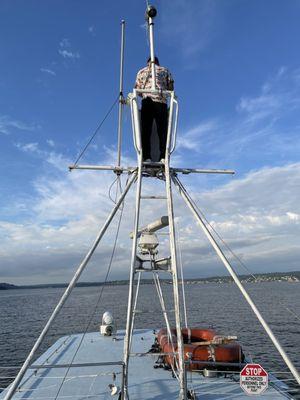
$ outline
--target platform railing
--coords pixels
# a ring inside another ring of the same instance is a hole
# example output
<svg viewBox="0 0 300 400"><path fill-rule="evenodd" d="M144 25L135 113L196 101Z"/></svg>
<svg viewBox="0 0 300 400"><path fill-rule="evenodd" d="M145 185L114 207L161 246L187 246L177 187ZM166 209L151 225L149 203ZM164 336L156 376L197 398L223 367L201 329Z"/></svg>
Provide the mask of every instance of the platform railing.
<svg viewBox="0 0 300 400"><path fill-rule="evenodd" d="M140 96L143 94L162 94L168 98L169 102L168 128L167 137L167 143L170 143L168 150L170 155L176 148L176 143L178 120L179 106L174 91L164 90L140 89L133 89L133 92L128 95L131 110L131 114L133 133L133 140L134 146L136 150L139 155L142 153L141 126L140 114L138 98Z"/></svg>

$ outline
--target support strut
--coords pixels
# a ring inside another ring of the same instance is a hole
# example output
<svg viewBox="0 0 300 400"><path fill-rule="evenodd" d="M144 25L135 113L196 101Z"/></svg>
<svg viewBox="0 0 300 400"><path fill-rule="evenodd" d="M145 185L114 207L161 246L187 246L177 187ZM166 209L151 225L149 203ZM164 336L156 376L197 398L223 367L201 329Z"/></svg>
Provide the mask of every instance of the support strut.
<svg viewBox="0 0 300 400"><path fill-rule="evenodd" d="M39 347L49 330L51 326L64 304L70 295L82 273L86 267L89 261L114 217L117 211L123 202L131 186L136 178L136 174L133 174L118 201L108 217L92 246L79 266L77 270L60 300L35 343L32 349L27 357L15 379L11 385L4 399L5 400L10 400L14 394L16 390L20 384L23 377L30 365L33 359L35 354Z"/></svg>
<svg viewBox="0 0 300 400"><path fill-rule="evenodd" d="M294 377L296 381L300 384L300 378L299 374L297 370L276 337L256 306L255 304L241 282L224 254L216 241L208 229L201 216L197 210L186 190L183 185L176 176L173 176L172 179L176 186L180 194L187 205L190 209L219 257L223 263L246 300L271 340L278 351Z"/></svg>

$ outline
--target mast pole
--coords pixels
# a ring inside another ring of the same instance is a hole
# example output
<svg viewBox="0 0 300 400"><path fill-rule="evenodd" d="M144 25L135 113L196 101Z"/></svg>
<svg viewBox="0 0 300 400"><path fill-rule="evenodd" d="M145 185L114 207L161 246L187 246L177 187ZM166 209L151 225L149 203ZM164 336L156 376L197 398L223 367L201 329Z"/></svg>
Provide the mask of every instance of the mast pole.
<svg viewBox="0 0 300 400"><path fill-rule="evenodd" d="M120 68L119 89L119 101L118 122L118 145L117 162L117 166L120 167L121 161L121 157L122 137L122 131L123 109L123 98L124 100L123 91L123 82L124 62L124 58L125 36L125 22L123 19L121 22L121 38L120 59Z"/></svg>
<svg viewBox="0 0 300 400"><path fill-rule="evenodd" d="M154 6L149 5L151 6L147 6L146 15L148 23L149 35L150 52L151 64L151 69L152 85L151 89L154 90L156 89L156 71L155 63L154 42L154 17L156 16L157 12Z"/></svg>
<svg viewBox="0 0 300 400"><path fill-rule="evenodd" d="M40 335L36 341L33 347L22 366L15 379L11 385L3 400L10 400L14 394L16 390L20 384L23 377L30 365L33 359L35 354L39 347L49 330L52 324L59 313L64 304L70 295L77 282L85 268L110 224L117 211L123 202L131 186L136 178L136 173L134 173L128 183L124 191L113 209L104 224L92 246L79 266L68 286L47 322Z"/></svg>
<svg viewBox="0 0 300 400"><path fill-rule="evenodd" d="M223 263L244 297L252 309L261 324L276 348L282 357L298 384L300 384L300 378L299 374L297 370L276 337L267 323L263 317L248 293L244 287L224 254L216 241L206 226L202 218L197 210L195 206L192 202L186 190L182 184L176 176L173 176L172 179L176 186L179 192L183 199L194 215L200 226Z"/></svg>

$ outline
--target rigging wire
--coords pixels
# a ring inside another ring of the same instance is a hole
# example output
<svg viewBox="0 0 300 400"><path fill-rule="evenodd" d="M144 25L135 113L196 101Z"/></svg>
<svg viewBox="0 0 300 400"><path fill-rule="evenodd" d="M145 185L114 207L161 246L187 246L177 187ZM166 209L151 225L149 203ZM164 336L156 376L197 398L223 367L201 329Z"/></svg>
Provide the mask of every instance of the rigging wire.
<svg viewBox="0 0 300 400"><path fill-rule="evenodd" d="M119 100L119 93L118 96L109 109L102 120L97 127L88 141L82 150L79 154L74 164L74 166L76 166L89 146L99 131L105 121L110 114L116 104Z"/></svg>
<svg viewBox="0 0 300 400"><path fill-rule="evenodd" d="M85 329L84 333L83 333L79 343L65 373L54 400L57 400L58 397L63 385L65 382L68 374L75 358L90 327L93 319L95 315L101 300L104 289L108 279L115 253L118 238L122 219L124 209L124 205L121 210L116 232L114 243L110 259L105 277L104 282L102 286L95 306L91 314ZM117 196L118 192L116 192L116 200ZM128 175L127 182L129 178ZM121 184L120 187L121 189Z"/></svg>
<svg viewBox="0 0 300 400"><path fill-rule="evenodd" d="M200 209L194 200L193 200L190 195L189 198L192 203L195 207L203 219L206 223L216 235L219 239L224 245L231 254L251 277L255 280L253 281L257 283L259 282L257 278L241 259L230 247L226 242L220 235L216 230L210 223L204 214ZM283 308L284 308L300 321L300 316L280 301L279 303L281 304Z"/></svg>
<svg viewBox="0 0 300 400"><path fill-rule="evenodd" d="M115 204L116 204L116 201L112 198L111 193L113 187L118 180L119 178L119 176L117 176L113 181L110 186L108 192L108 196L111 201Z"/></svg>

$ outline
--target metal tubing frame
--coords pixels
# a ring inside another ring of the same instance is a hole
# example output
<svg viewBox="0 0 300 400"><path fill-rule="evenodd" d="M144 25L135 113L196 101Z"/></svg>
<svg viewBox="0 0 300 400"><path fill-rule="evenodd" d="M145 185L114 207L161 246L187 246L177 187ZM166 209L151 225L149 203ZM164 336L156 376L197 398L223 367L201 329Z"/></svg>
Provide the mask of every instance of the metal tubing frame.
<svg viewBox="0 0 300 400"><path fill-rule="evenodd" d="M138 104L137 97L137 92L135 88L133 91L133 95L128 96L130 100L131 114L133 133L133 138L134 146L138 154L140 154L142 150L141 141L141 135L140 120Z"/></svg>
<svg viewBox="0 0 300 400"><path fill-rule="evenodd" d="M128 372L130 351L132 330L133 318L133 302L134 292L133 288L135 272L136 257L137 249L138 229L139 225L140 205L141 198L142 178L142 150L138 155L138 166L137 179L136 198L135 217L134 226L133 233L134 231L133 240L131 258L130 272L129 287L128 300L127 313L126 332L124 340L124 362L125 366L124 369L125 373L124 380L125 394L125 398L129 398L128 395Z"/></svg>
<svg viewBox="0 0 300 400"><path fill-rule="evenodd" d="M178 363L174 346L172 332L171 334L171 329L166 308L162 290L159 278L157 271L153 270L153 279L157 292L158 297L161 307L164 319L165 319L166 326L169 339L170 342L172 347L172 352L173 354L176 367L178 370ZM176 378L179 380L179 378L177 374L177 372L174 368L172 364L171 366L172 370Z"/></svg>
<svg viewBox="0 0 300 400"><path fill-rule="evenodd" d="M171 100L174 105L175 102L176 106L176 109L174 127L172 141L172 146L170 150L170 154L172 154L175 149L176 145L177 135L178 117L179 109L179 105L177 100L175 97L174 91L172 96L171 94ZM173 119L173 114L172 117Z"/></svg>
<svg viewBox="0 0 300 400"><path fill-rule="evenodd" d="M186 304L185 287L183 271L183 264L182 259L181 246L180 241L178 224L176 224L176 226L178 234L178 239L177 241L179 253L179 260L180 268L181 282L182 294L183 306L184 316L185 328L188 328L188 324L187 311Z"/></svg>
<svg viewBox="0 0 300 400"><path fill-rule="evenodd" d="M68 298L89 261L110 224L117 211L121 205L131 186L136 178L136 174L133 174L118 201L108 217L92 246L79 266L74 275L68 286L47 322L40 335L36 341L29 354L23 364L15 379L9 388L3 400L10 400L14 394L29 366L32 361L37 350L48 332L50 327Z"/></svg>
<svg viewBox="0 0 300 400"><path fill-rule="evenodd" d="M122 136L122 131L123 109L123 83L124 61L124 56L125 34L125 22L123 19L121 22L121 37L120 58L120 70L119 91L119 100L118 121L118 145L117 162L117 166L120 167L121 162L121 158Z"/></svg>
<svg viewBox="0 0 300 400"><path fill-rule="evenodd" d="M84 170L104 170L116 172L132 172L137 170L137 167L130 166L126 167L122 167L105 165L101 166L102 165L73 165L68 167L70 171L75 169ZM185 174L195 173L216 174L233 174L236 172L232 170L210 169L204 169L182 168L170 168L170 171L173 172ZM161 168L162 164L157 162L158 163L151 163L151 165L155 167L156 166ZM134 139L135 141L135 136Z"/></svg>
<svg viewBox="0 0 300 400"><path fill-rule="evenodd" d="M212 235L206 226L202 218L197 211L188 194L186 190L182 184L176 176L172 176L172 179L180 194L183 199L194 215L199 224L219 257L223 263L244 297L256 316L281 356L294 377L296 381L300 384L300 378L299 374L297 370L276 337L258 309L248 293L244 287L221 249Z"/></svg>
<svg viewBox="0 0 300 400"><path fill-rule="evenodd" d="M150 49L151 65L152 85L152 90L155 90L156 88L156 75L155 62L154 43L154 25L153 18L149 17L148 18L149 37Z"/></svg>
<svg viewBox="0 0 300 400"><path fill-rule="evenodd" d="M170 167L170 149L172 130L172 121L171 108L170 110L167 138L165 160L165 178L167 198L167 205L169 221L170 242L171 264L173 284L173 290L176 326L177 337L178 365L180 392L180 400L186 400L187 396L186 378L185 369L183 349L183 341L181 329L180 302L178 279L178 272L176 248L176 244L174 220L174 214L171 182Z"/></svg>
<svg viewBox="0 0 300 400"><path fill-rule="evenodd" d="M131 339L130 346L130 353L131 351L132 339L134 324L135 320L136 310L138 298L140 286L141 276L142 271L138 271L137 285L136 286L135 296L133 308L132 317L132 321L130 337Z"/></svg>

